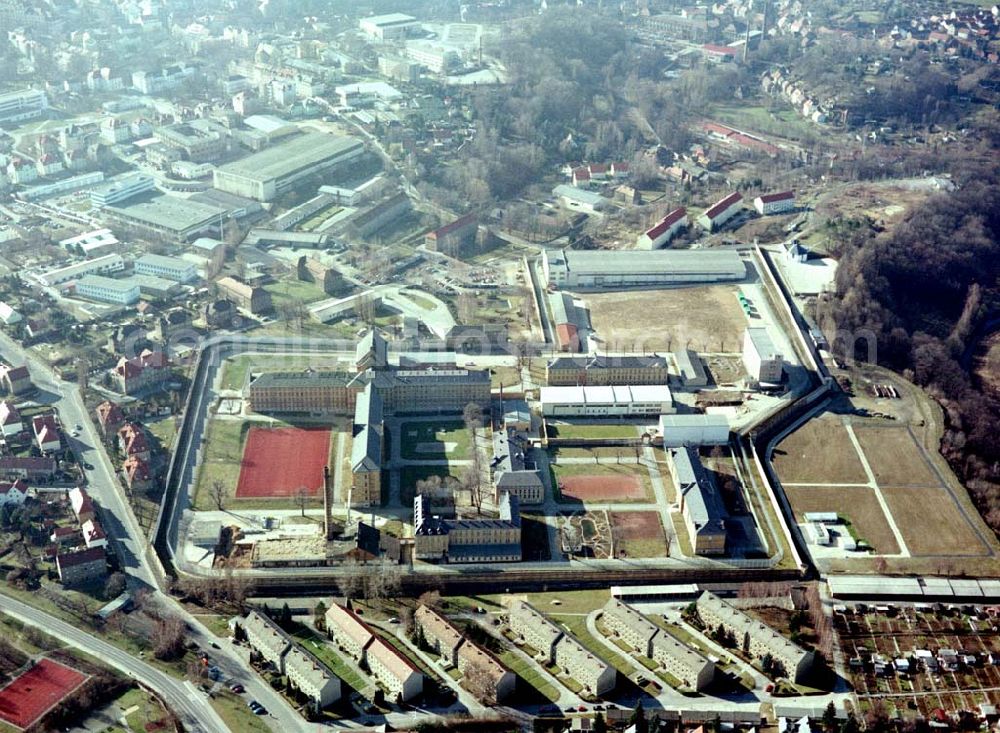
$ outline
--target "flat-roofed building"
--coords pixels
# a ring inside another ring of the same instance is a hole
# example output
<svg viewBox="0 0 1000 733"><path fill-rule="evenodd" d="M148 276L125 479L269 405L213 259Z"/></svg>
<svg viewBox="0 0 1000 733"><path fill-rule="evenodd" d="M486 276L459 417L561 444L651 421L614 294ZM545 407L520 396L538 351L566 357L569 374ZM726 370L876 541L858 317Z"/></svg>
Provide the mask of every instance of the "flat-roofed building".
<svg viewBox="0 0 1000 733"><path fill-rule="evenodd" d="M660 416L659 426L664 448L675 448L684 446L724 445L728 443L730 429L728 416L720 414L675 414Z"/></svg>
<svg viewBox="0 0 1000 733"><path fill-rule="evenodd" d="M133 173L118 177L90 191L89 195L92 206L102 208L106 206L118 204L136 196L155 190L155 181L152 176L141 173Z"/></svg>
<svg viewBox="0 0 1000 733"><path fill-rule="evenodd" d="M105 206L102 210L105 216L123 226L136 229L144 233L169 237L181 241L187 241L203 234L219 234L227 211L218 207L179 197L163 194L138 196L114 205Z"/></svg>
<svg viewBox="0 0 1000 733"><path fill-rule="evenodd" d="M270 312L273 307L270 293L262 288L242 282L232 277L223 277L216 282L220 296L229 302L254 315L258 315Z"/></svg>
<svg viewBox="0 0 1000 733"><path fill-rule="evenodd" d="M419 25L418 21L412 16L399 13L392 13L361 18L359 22L359 28L370 38L381 41L394 40L405 38L418 29Z"/></svg>
<svg viewBox="0 0 1000 733"><path fill-rule="evenodd" d="M545 250L542 256L543 271L547 283L555 287L571 290L607 289L612 290L666 286L678 284L724 282L744 279L747 267L736 250L666 250L650 251L634 250L602 251L572 250Z"/></svg>
<svg viewBox="0 0 1000 733"><path fill-rule="evenodd" d="M313 132L298 135L239 161L221 166L213 172L213 186L220 190L259 201L270 201L294 188L300 181L310 176L328 172L346 164L362 155L365 149L364 144L356 138L330 135L325 133Z"/></svg>
<svg viewBox="0 0 1000 733"><path fill-rule="evenodd" d="M674 413L675 409L669 387L664 385L632 385L580 386L576 387L562 386L541 387L539 397L543 416L552 418L567 417L612 417L651 416Z"/></svg>
<svg viewBox="0 0 1000 733"><path fill-rule="evenodd" d="M102 254L107 254L119 247L120 243L110 229L104 228L83 233L60 241L59 245L68 251L81 254L87 257L92 257Z"/></svg>
<svg viewBox="0 0 1000 733"><path fill-rule="evenodd" d="M119 305L131 305L138 302L140 298L140 289L138 284L127 280L119 280L98 275L86 275L75 282L74 292L77 296L101 302Z"/></svg>
<svg viewBox="0 0 1000 733"><path fill-rule="evenodd" d="M689 446L685 446L668 450L668 462L676 495L680 498L682 514L692 547L697 555L723 555L726 550L725 510L719 491L711 474L702 466L697 450Z"/></svg>
<svg viewBox="0 0 1000 733"><path fill-rule="evenodd" d="M708 378L704 363L697 353L688 349L682 349L672 353L678 371L681 384L685 387L702 387L708 385Z"/></svg>
<svg viewBox="0 0 1000 733"><path fill-rule="evenodd" d="M761 384L780 384L783 376L783 355L774 344L766 328L762 327L754 327L745 329L743 348L743 362L751 380Z"/></svg>
<svg viewBox="0 0 1000 733"><path fill-rule="evenodd" d="M37 280L44 286L51 287L63 284L83 277L87 275L111 275L125 270L125 261L119 254L113 253L47 271L37 276Z"/></svg>
<svg viewBox="0 0 1000 733"><path fill-rule="evenodd" d="M663 357L655 355L643 356L598 356L574 356L558 357L549 361L546 366L546 384L553 386L572 386L593 385L597 386L618 385L660 385L667 384L669 377L668 361Z"/></svg>
<svg viewBox="0 0 1000 733"><path fill-rule="evenodd" d="M816 662L815 651L807 651L770 627L738 610L711 592L704 591L696 602L698 616L706 629L716 629L720 626L735 637L737 646L748 649L753 659L760 660L769 655L778 668L771 676L776 677L786 677L797 683L806 678Z"/></svg>
<svg viewBox="0 0 1000 733"><path fill-rule="evenodd" d="M48 101L46 93L41 90L25 89L16 91L0 94L0 124L8 125L26 120L35 119L44 115L48 108Z"/></svg>
<svg viewBox="0 0 1000 733"><path fill-rule="evenodd" d="M179 258L147 253L138 258L133 265L136 273L158 277L183 283L187 283L197 279L197 269L194 263Z"/></svg>

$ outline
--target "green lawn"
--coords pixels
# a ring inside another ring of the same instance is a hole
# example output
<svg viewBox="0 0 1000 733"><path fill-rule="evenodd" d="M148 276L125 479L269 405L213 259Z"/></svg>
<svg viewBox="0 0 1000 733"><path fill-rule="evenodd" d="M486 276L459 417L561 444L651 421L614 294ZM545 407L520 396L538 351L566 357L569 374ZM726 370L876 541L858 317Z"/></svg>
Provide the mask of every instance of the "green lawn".
<svg viewBox="0 0 1000 733"><path fill-rule="evenodd" d="M421 460L431 460L444 458L467 459L470 453L471 439L468 430L462 421L450 420L423 422L405 422L400 425L401 454L404 459Z"/></svg>
<svg viewBox="0 0 1000 733"><path fill-rule="evenodd" d="M319 636L310 629L304 627L293 633L293 637L301 643L305 649L312 653L329 667L343 682L354 690L359 692L369 687L370 683L356 671L354 666L344 661L342 653L326 639Z"/></svg>
<svg viewBox="0 0 1000 733"><path fill-rule="evenodd" d="M789 104L775 100L770 110L766 106L736 104L716 105L712 108L710 116L718 121L738 127L743 130L764 135L773 135L798 140L816 140L822 133L822 128L801 116Z"/></svg>
<svg viewBox="0 0 1000 733"><path fill-rule="evenodd" d="M155 697L141 688L133 688L116 700L123 712L133 707L137 708L126 715L126 722L129 730L135 733L143 733L147 723L155 723L163 719L166 714L161 704Z"/></svg>
<svg viewBox="0 0 1000 733"><path fill-rule="evenodd" d="M400 469L400 483L401 499L404 505L412 501L415 491L416 483L434 476L449 477L455 481L459 480L466 467L454 465L442 466L405 466Z"/></svg>
<svg viewBox="0 0 1000 733"><path fill-rule="evenodd" d="M694 553L686 527L683 518L679 512L671 512L671 518L675 537L673 542L678 544L681 552L684 556L693 557Z"/></svg>
<svg viewBox="0 0 1000 733"><path fill-rule="evenodd" d="M271 294L272 300L277 307L286 302L297 300L306 304L325 299L329 297L319 284L290 278L278 282L265 285L264 289Z"/></svg>
<svg viewBox="0 0 1000 733"><path fill-rule="evenodd" d="M212 510L216 509L208 488L217 480L222 481L227 489L228 495L232 498L239 476L245 435L253 423L235 420L212 419L209 423L203 447L202 460L198 473L198 478L192 499L192 505L197 510Z"/></svg>
<svg viewBox="0 0 1000 733"><path fill-rule="evenodd" d="M560 695L559 691L550 683L534 665L524 660L510 649L507 649L498 655L501 661L530 687L551 702L558 700Z"/></svg>
<svg viewBox="0 0 1000 733"><path fill-rule="evenodd" d="M635 438L639 436L639 426L628 424L557 424L547 423L548 436L552 438L577 439L588 439L597 440L602 439Z"/></svg>
<svg viewBox="0 0 1000 733"><path fill-rule="evenodd" d="M176 420L175 416L171 415L154 420L146 422L145 426L150 433L158 440L163 450L168 451L172 449L174 437L176 433Z"/></svg>
<svg viewBox="0 0 1000 733"><path fill-rule="evenodd" d="M247 706L244 696L237 695L222 687L210 702L229 730L252 733L270 733L271 729L260 716L255 715Z"/></svg>

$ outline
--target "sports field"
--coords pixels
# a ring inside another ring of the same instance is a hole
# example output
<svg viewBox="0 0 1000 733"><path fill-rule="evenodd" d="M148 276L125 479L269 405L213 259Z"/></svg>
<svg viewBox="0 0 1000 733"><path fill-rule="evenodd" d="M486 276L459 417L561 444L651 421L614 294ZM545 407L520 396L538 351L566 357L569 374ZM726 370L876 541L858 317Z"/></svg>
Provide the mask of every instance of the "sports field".
<svg viewBox="0 0 1000 733"><path fill-rule="evenodd" d="M249 430L240 467L240 473L236 491L236 498L271 498L295 496L300 489L305 488L311 496L317 495L322 487L324 467L329 459L331 430L327 429L307 429L290 427L274 428L254 427Z"/></svg>
<svg viewBox="0 0 1000 733"><path fill-rule="evenodd" d="M32 726L51 709L84 683L89 676L50 659L41 659L35 665L13 680L0 691L0 719L22 730Z"/></svg>
<svg viewBox="0 0 1000 733"><path fill-rule="evenodd" d="M589 502L633 502L650 500L651 488L646 467L631 464L573 464L551 465L558 489L564 501Z"/></svg>

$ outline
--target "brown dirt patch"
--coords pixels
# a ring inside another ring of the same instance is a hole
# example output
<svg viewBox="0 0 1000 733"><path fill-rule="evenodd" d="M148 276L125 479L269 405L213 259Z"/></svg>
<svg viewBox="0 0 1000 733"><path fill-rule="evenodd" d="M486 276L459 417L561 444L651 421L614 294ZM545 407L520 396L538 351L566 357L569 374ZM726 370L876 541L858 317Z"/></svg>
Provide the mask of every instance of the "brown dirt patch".
<svg viewBox="0 0 1000 733"><path fill-rule="evenodd" d="M984 556L990 553L958 507L957 503L946 488L883 488L882 492L911 554L923 555Z"/></svg>
<svg viewBox="0 0 1000 733"><path fill-rule="evenodd" d="M574 499L582 501L596 501L633 500L645 498L646 494L642 481L636 475L605 475L576 475L560 477L558 481L560 492L565 499Z"/></svg>
<svg viewBox="0 0 1000 733"><path fill-rule="evenodd" d="M837 513L851 522L856 536L870 545L880 554L895 554L899 552L898 544L873 489L865 487L793 487L785 486L784 490L792 507L797 522L801 522L805 513L812 512L832 511Z"/></svg>
<svg viewBox="0 0 1000 733"><path fill-rule="evenodd" d="M610 512L611 526L616 530L619 539L618 550L627 557L642 558L665 557L667 553L666 540L659 512L647 511L636 512Z"/></svg>
<svg viewBox="0 0 1000 733"><path fill-rule="evenodd" d="M782 483L819 483L842 484L867 483L867 477L862 464L844 426L836 415L825 414L812 419L782 441L774 449L772 462Z"/></svg>
<svg viewBox="0 0 1000 733"><path fill-rule="evenodd" d="M738 302L736 286L717 285L640 291L605 293L588 293L583 296L590 310L591 323L599 338L606 344L637 351L644 346L646 351L665 350L686 344L699 351L740 352L747 320Z"/></svg>
<svg viewBox="0 0 1000 733"><path fill-rule="evenodd" d="M908 429L904 427L868 427L855 425L853 429L880 487L891 486L941 486L941 482L929 464L928 459L922 448L918 445Z"/></svg>

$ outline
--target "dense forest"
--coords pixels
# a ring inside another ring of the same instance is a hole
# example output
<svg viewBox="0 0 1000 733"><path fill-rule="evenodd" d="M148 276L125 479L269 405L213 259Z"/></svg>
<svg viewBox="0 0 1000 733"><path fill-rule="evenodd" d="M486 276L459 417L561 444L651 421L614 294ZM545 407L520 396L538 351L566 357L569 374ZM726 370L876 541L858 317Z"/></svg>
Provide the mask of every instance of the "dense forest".
<svg viewBox="0 0 1000 733"><path fill-rule="evenodd" d="M1000 532L1000 395L977 382L970 370L970 353L981 328L1000 317L1000 175L995 166L978 166L959 163L953 173L957 188L952 192L934 194L912 211L892 231L880 232L861 227L845 235L840 243L840 260L835 298L819 303L817 315L824 328L848 335L836 344L841 357L875 360L898 371L927 389L943 406L947 423L941 450L968 489L992 529ZM862 337L867 330L874 334L875 353L870 353L870 343Z"/></svg>

